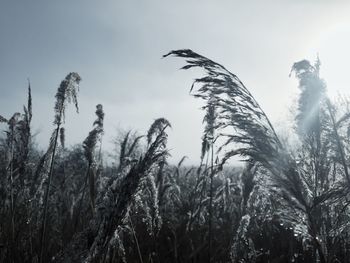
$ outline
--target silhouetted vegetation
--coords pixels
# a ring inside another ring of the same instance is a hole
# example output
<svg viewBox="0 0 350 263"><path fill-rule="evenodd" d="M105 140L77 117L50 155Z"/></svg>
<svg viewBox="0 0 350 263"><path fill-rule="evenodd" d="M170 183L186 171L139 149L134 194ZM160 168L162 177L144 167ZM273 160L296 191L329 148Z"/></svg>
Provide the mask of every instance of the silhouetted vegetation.
<svg viewBox="0 0 350 263"><path fill-rule="evenodd" d="M349 174L350 138L350 102L344 99L333 102L328 97L325 83L320 76L320 61L311 64L307 59L293 64L292 71L299 83L300 90L294 124L297 141L292 145L276 132L270 120L248 89L238 77L219 64L190 50L175 50L163 57L178 57L186 61L182 69L201 68L205 74L196 79L190 89L193 96L202 100L204 113L201 156L199 166L187 166L185 157L176 165L168 163L167 132L171 125L167 119L159 118L151 123L147 134L140 135L132 131L116 135L115 165L103 162L102 143L104 131L104 113L102 104L96 105L96 118L91 131L86 131L86 139L72 148L65 148L65 111L69 103L73 103L78 111L78 92L81 79L77 73L69 73L60 84L55 97L53 131L47 151L41 152L33 141L31 131L32 109L31 87L28 85L28 100L22 112L8 117L0 115L3 131L0 140L0 261L13 263L26 262L171 262L175 263L186 262L350 262L350 216L349 200L350 178ZM229 164L229 160L237 156L245 161L243 168Z"/></svg>

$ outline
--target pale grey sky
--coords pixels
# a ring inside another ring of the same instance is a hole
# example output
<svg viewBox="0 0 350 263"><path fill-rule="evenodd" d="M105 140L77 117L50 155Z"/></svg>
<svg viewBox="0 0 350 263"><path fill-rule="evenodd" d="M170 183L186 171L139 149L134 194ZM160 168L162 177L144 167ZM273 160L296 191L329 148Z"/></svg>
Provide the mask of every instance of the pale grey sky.
<svg viewBox="0 0 350 263"><path fill-rule="evenodd" d="M173 49L189 48L220 63L239 76L255 96L275 124L283 120L297 92L296 81L288 76L292 63L303 58L315 59L318 51L324 66L322 72L329 86L330 92L335 94L335 89L346 91L347 64L350 58L347 52L350 45L350 5L345 1L303 0L256 0L252 1L218 0L179 0L175 1L159 0L128 0L122 1L62 0L58 1L36 0L28 1L0 0L0 114L7 116L21 109L26 100L27 77L31 80L33 100L33 131L40 131L36 139L43 148L47 146L52 128L54 96L61 80L71 71L77 71L83 79L79 96L80 114L76 116L72 109L68 111L66 122L66 135L68 144L80 143L86 137L94 119L95 104L102 103L106 114L104 144L107 150L111 148L111 140L115 136L117 128L132 128L144 133L155 118L166 117L172 124L173 128L169 133L169 142L174 161L178 161L183 155L188 155L194 164L199 158L202 127L201 120L200 102L188 95L192 79L198 76L198 72L178 71L183 61L174 58L161 60L162 55Z"/></svg>

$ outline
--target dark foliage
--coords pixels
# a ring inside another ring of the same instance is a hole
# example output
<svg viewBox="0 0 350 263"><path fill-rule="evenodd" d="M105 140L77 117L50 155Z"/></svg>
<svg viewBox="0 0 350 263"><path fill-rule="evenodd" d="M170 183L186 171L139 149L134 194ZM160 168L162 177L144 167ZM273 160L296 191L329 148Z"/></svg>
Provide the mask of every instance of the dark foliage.
<svg viewBox="0 0 350 263"><path fill-rule="evenodd" d="M96 106L96 119L82 144L70 148L65 145L65 109L71 101L78 110L77 92L81 77L76 73L69 73L61 83L56 94L54 129L46 152L40 152L35 145L31 133L32 107L31 86L28 87L28 101L22 112L0 117L0 122L4 130L0 142L0 262L158 262L330 262L349 262L349 195L350 178L348 173L350 134L349 101L334 103L327 97L325 82L319 77L320 61L313 64L305 60L295 63L291 68L299 82L300 93L295 121L300 144L291 145L281 140L267 116L247 88L238 77L219 64L190 50L177 50L165 55L183 58L187 61L183 69L202 68L205 75L196 79L191 87L192 94L204 101L204 111L201 159L197 167L185 166L185 157L176 165L168 164L167 129L171 127L170 122L163 118L156 119L144 136L131 131L116 136L115 164L105 163L102 148L104 113L101 103ZM244 160L244 168L234 167L227 161L235 155Z"/></svg>

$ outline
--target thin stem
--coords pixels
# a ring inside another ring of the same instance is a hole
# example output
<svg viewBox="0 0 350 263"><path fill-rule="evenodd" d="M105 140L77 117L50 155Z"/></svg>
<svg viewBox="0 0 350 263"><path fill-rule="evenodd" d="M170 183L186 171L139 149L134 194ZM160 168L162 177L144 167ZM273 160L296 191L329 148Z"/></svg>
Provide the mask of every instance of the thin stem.
<svg viewBox="0 0 350 263"><path fill-rule="evenodd" d="M84 182L83 190L81 198L79 202L79 206L78 206L76 218L74 226L74 232L75 232L77 227L81 211L86 189L88 178L89 177L90 163L89 166L88 166Z"/></svg>
<svg viewBox="0 0 350 263"><path fill-rule="evenodd" d="M50 168L48 176L48 183L44 201L44 211L42 225L40 249L40 261L38 262L42 263L43 261L44 245L45 241L47 214L49 199L49 195L51 183L52 173L53 173L54 161L56 151L58 135L59 134L60 124L58 124L55 133L53 152L51 157Z"/></svg>
<svg viewBox="0 0 350 263"><path fill-rule="evenodd" d="M209 230L208 237L209 241L208 258L208 262L210 263L211 261L212 240L212 209L213 191L213 185L214 167L213 169L214 162L214 158L213 141L211 144L211 161L210 184L210 190L209 209Z"/></svg>
<svg viewBox="0 0 350 263"><path fill-rule="evenodd" d="M132 216L128 215L132 231L135 241L137 248L139 259L141 263L143 263L143 262L140 249L137 237L135 231L132 221L131 217Z"/></svg>
<svg viewBox="0 0 350 263"><path fill-rule="evenodd" d="M13 186L13 154L14 148L13 150L14 138L14 130L12 127L11 132L11 137L10 154L9 159L10 179L10 189L11 209L11 261L14 262L15 262L15 229L14 210L14 205Z"/></svg>
<svg viewBox="0 0 350 263"><path fill-rule="evenodd" d="M333 129L337 143L338 148L345 174L347 180L350 187L350 178L347 165L346 163L344 151L340 138L338 133L334 116L331 107L332 109L331 104L328 98L327 98L326 102L327 106L331 119L333 127Z"/></svg>

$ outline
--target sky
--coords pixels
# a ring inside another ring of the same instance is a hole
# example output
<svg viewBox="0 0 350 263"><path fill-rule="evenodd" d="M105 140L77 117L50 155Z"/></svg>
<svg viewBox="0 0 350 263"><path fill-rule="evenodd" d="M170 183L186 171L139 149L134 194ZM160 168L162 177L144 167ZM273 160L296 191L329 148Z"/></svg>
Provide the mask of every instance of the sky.
<svg viewBox="0 0 350 263"><path fill-rule="evenodd" d="M171 162L178 162L184 154L189 157L189 162L194 164L199 161L203 114L200 101L188 95L193 78L201 76L199 71L182 71L178 70L184 63L181 59L173 58L162 59L162 55L174 49L189 48L218 62L237 75L245 84L277 127L283 126L298 94L297 81L289 75L292 64L305 58L314 61L318 54L322 63L321 73L327 82L330 95L348 92L347 84L350 38L350 5L349 1L303 0L253 0L249 1L223 0L179 0L175 1L161 0L94 1L90 0L30 1L0 0L0 114L8 118L15 112L21 111L27 95L27 78L31 82L33 102L33 117L32 128L36 135L35 139L43 150L48 146L50 133L53 129L54 97L61 80L71 71L78 72L82 78L79 95L80 114L75 114L73 105L69 106L65 122L67 145L73 145L82 142L87 135L95 118L95 105L103 103L105 114L105 126L104 147L108 152L113 150L113 140L120 130L135 129L142 135L156 118L165 117L171 122L172 128L169 132L169 147L172 155Z"/></svg>

